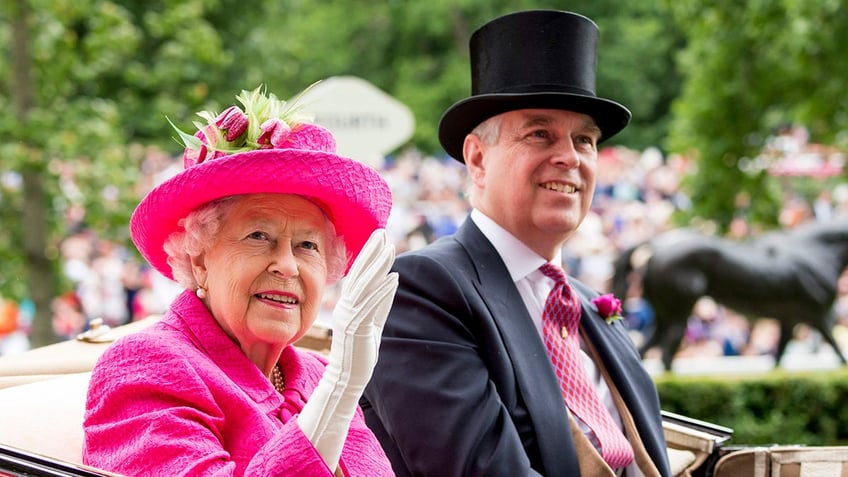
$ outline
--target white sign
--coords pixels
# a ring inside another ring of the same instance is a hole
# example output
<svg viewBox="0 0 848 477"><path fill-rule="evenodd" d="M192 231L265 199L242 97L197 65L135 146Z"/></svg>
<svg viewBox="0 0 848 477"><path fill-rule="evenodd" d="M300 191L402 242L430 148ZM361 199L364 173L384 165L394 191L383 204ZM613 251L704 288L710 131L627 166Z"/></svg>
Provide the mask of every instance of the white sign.
<svg viewBox="0 0 848 477"><path fill-rule="evenodd" d="M299 98L298 102L303 112L314 116L314 122L330 130L337 140L337 153L356 159L373 166L381 162L383 157L408 141L414 130L414 117L409 108L370 83L360 78L351 76L338 76L328 78L316 84Z"/></svg>

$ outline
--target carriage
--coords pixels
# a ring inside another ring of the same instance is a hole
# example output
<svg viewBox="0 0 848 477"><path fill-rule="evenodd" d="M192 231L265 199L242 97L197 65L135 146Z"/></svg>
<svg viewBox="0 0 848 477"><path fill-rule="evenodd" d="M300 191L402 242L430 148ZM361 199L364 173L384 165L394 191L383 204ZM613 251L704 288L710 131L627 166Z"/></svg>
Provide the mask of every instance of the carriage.
<svg viewBox="0 0 848 477"><path fill-rule="evenodd" d="M797 322L806 322L817 328L838 351L827 324L832 318L836 278L848 264L848 219L764 237L755 243L737 244L710 237L679 233L667 235L622 254L618 262L616 294L626 296L625 288L635 272L642 281L644 293L656 310L658 332L645 346L662 345L666 369L670 367L671 354L683 335L679 325L687 318L696 300L705 294L742 311L779 318L785 331ZM96 360L112 340L155 323L159 317L154 316L113 329L96 325L76 339L0 358L0 476L105 476L113 475L81 464L82 423L88 378ZM848 447L783 445L761 446L731 445L732 429L665 411L664 426L670 458L678 476L707 477L848 476ZM330 343L329 330L316 325L297 345L327 353Z"/></svg>
<svg viewBox="0 0 848 477"><path fill-rule="evenodd" d="M156 322L159 317L154 316L111 330L106 325L96 326L76 339L32 350L19 355L0 357L0 477L44 476L66 476L99 477L115 475L81 464L82 426L85 396L90 371L102 351L117 337L137 331ZM848 477L848 447L750 446L730 445L733 429L664 411L664 427L671 460L676 463L677 475L696 477L781 476L823 475ZM296 345L328 353L330 342L329 330L316 325Z"/></svg>

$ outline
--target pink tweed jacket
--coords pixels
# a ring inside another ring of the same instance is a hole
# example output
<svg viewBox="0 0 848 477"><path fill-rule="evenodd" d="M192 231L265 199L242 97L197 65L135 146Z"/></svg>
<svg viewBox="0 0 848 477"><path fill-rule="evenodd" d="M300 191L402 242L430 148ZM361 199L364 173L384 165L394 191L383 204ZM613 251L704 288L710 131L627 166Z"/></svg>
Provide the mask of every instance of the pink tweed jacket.
<svg viewBox="0 0 848 477"><path fill-rule="evenodd" d="M130 476L218 476L239 475L262 476L324 476L333 474L294 420L319 381L327 362L320 355L288 346L279 360L287 383L283 396L224 332L198 299L189 291L180 295L159 323L143 331L120 339L106 350L94 368L89 386L84 423L83 463ZM378 476L393 475L390 464L375 437L365 424L361 410L357 409L341 455L340 468L348 476Z"/></svg>

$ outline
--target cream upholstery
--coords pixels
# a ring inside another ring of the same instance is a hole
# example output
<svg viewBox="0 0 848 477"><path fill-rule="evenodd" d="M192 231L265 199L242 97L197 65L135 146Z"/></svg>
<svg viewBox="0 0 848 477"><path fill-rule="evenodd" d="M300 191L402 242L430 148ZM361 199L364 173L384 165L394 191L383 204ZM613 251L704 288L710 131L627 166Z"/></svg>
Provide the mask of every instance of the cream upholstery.
<svg viewBox="0 0 848 477"><path fill-rule="evenodd" d="M80 373L90 371L99 357L115 338L138 331L157 322L161 317L157 315L151 315L150 317L112 329L107 336L110 340L93 343L76 340L71 340L33 349L23 353L0 357L0 388L3 388L40 380L48 379L67 374Z"/></svg>
<svg viewBox="0 0 848 477"><path fill-rule="evenodd" d="M80 465L83 438L82 425L90 371L101 354L111 342L91 343L73 340L38 348L22 354L0 358L0 443ZM712 444L709 439L704 439L672 424L664 423L670 445L669 456L677 475L688 475L694 464L700 464L712 448L701 448ZM329 330L315 325L296 345L300 347L328 353L331 341ZM111 339L143 329L159 320L159 316L152 317L111 330Z"/></svg>
<svg viewBox="0 0 848 477"><path fill-rule="evenodd" d="M82 424L85 406L85 400L90 372L63 375L60 377L7 388L0 390L0 443L7 444L25 450L74 463L81 464L82 432Z"/></svg>
<svg viewBox="0 0 848 477"><path fill-rule="evenodd" d="M72 340L38 348L19 354L0 357L0 443L80 465L83 434L82 425L90 371L101 354L115 338L143 329L159 320L159 315L146 318L108 331L101 342L88 342Z"/></svg>
<svg viewBox="0 0 848 477"><path fill-rule="evenodd" d="M152 316L145 319L112 329L109 333L110 340L94 343L72 340L34 349L21 354L0 357L0 443L80 465L83 434L82 427L88 383L94 363L115 338L138 331L157 322L161 316ZM300 347L328 353L331 339L327 329L315 326L296 344Z"/></svg>

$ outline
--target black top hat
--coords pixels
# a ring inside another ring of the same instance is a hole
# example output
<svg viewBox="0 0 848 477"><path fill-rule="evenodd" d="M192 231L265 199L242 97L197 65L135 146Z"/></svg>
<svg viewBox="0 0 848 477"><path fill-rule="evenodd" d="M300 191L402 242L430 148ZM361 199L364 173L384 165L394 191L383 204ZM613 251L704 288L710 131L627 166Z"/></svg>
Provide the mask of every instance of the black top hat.
<svg viewBox="0 0 848 477"><path fill-rule="evenodd" d="M532 10L508 14L488 22L473 33L470 42L472 96L454 104L442 116L439 126L439 139L444 149L454 158L463 162L462 148L465 136L486 119L508 111L531 108L571 110L593 116L602 133L601 141L607 139L623 129L629 122L631 114L627 108L613 101L595 95L596 50L599 32L596 24L588 18L571 12L548 10Z"/></svg>

